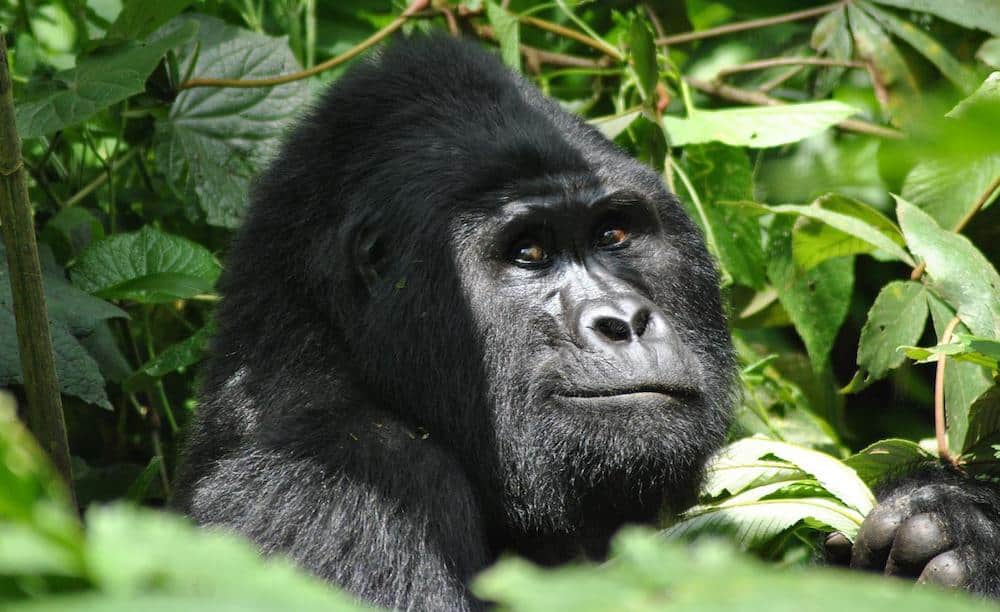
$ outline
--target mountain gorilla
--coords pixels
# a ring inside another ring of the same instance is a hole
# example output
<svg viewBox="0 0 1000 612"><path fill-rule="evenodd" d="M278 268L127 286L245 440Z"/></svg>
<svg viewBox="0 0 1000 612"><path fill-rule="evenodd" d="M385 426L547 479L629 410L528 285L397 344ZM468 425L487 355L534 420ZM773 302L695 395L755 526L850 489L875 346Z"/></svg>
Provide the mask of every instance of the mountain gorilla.
<svg viewBox="0 0 1000 612"><path fill-rule="evenodd" d="M657 176L475 46L445 38L426 37L398 42L344 74L301 121L256 187L247 221L232 246L223 280L216 336L178 486L176 504L199 523L229 526L253 539L265 553L284 552L310 571L378 605L412 609L469 609L483 605L469 594L468 580L506 550L546 563L604 555L608 539L624 522L652 523L663 508L675 513L691 504L707 458L724 440L735 395L735 366L714 268L698 230ZM912 530L896 560L914 573L939 552L954 550L934 568L946 579L989 591L996 586L997 496L959 481L926 487L907 484L879 516L857 564L883 567L896 528L909 514L938 510Z"/></svg>

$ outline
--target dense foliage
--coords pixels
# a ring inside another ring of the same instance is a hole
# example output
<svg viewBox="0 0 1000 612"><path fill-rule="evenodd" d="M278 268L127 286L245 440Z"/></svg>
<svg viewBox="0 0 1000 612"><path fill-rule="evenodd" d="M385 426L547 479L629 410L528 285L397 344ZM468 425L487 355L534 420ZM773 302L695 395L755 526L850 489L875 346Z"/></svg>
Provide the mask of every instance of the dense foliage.
<svg viewBox="0 0 1000 612"><path fill-rule="evenodd" d="M358 55L390 35L437 29L480 39L546 91L659 172L703 229L720 267L745 389L730 444L710 467L701 502L666 529L674 538L716 533L780 566L808 564L823 533L838 529L852 538L873 502L872 486L935 456L981 479L1000 473L1000 278L994 265L1000 256L1000 140L1000 10L997 1L847 0L826 4L788 0L670 0L638 2L436 0L405 5L387 0L158 0L14 0L0 4L14 89L14 105L35 219L56 369L68 428L76 503L86 511L83 530L66 492L15 415L27 416L7 258L0 258L0 600L36 609L196 609L348 608L354 604L278 561L262 562L247 545L231 537L197 532L180 519L140 508L165 502L185 424L195 407L196 371L211 333L214 286L231 232L241 221L248 187L289 122ZM817 570L771 573L714 542L686 550L645 532L630 531L617 540L617 562L544 571L510 559L480 578L477 593L515 609L552 609L553 602L584 609L710 608L740 601L748 607L791 608L820 591L838 593L815 607L882 609L888 600L917 609L978 606L961 598Z"/></svg>

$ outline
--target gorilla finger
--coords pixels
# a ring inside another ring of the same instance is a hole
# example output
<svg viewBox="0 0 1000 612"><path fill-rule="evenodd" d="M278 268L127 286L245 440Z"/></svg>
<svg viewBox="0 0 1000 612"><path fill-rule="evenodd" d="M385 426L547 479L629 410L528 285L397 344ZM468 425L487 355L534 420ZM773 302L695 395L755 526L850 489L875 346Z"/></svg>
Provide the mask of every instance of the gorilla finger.
<svg viewBox="0 0 1000 612"><path fill-rule="evenodd" d="M928 561L948 549L952 544L952 539L938 517L931 513L921 513L910 517L903 522L896 532L889 557L885 567L885 573L889 575L908 576L918 576Z"/></svg>
<svg viewBox="0 0 1000 612"><path fill-rule="evenodd" d="M833 532L827 536L824 543L827 561L833 564L846 566L850 564L853 544L842 532Z"/></svg>
<svg viewBox="0 0 1000 612"><path fill-rule="evenodd" d="M850 564L852 568L866 569L880 571L884 568L897 530L902 523L904 516L901 510L893 509L887 509L881 512L877 509L868 516L862 524L853 547Z"/></svg>
<svg viewBox="0 0 1000 612"><path fill-rule="evenodd" d="M919 583L934 584L951 588L960 588L968 585L969 575L968 567L958 549L939 554L930 560L926 565L916 581Z"/></svg>

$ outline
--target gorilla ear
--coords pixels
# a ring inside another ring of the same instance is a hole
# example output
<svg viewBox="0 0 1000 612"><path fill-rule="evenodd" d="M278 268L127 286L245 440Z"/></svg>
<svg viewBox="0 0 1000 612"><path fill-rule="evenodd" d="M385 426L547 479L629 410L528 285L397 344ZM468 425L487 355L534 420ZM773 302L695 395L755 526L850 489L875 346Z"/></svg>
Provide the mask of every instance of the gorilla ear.
<svg viewBox="0 0 1000 612"><path fill-rule="evenodd" d="M352 258L357 272L370 294L382 275L387 260L383 237L380 232L371 228L360 228L353 239Z"/></svg>

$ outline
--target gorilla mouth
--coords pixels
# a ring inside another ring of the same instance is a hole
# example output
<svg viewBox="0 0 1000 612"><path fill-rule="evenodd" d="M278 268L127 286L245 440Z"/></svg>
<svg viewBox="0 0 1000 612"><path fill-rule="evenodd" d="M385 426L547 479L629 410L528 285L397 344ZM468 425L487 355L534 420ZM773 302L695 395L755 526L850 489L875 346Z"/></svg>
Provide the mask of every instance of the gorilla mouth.
<svg viewBox="0 0 1000 612"><path fill-rule="evenodd" d="M635 401L659 399L660 401L667 400L684 400L689 401L698 397L698 392L693 388L662 385L641 385L633 387L608 389L592 389L578 390L562 393L557 393L555 397L568 400L622 401Z"/></svg>

